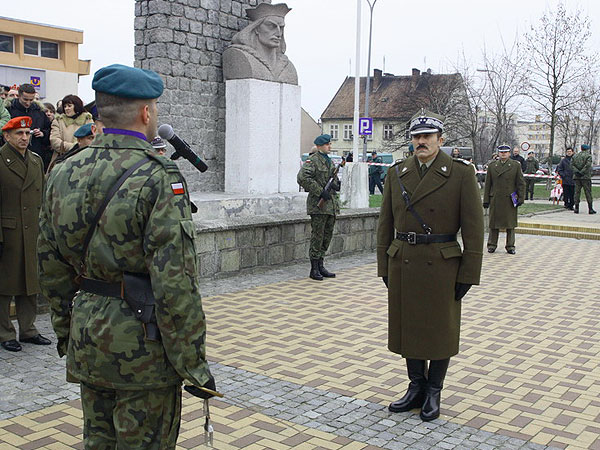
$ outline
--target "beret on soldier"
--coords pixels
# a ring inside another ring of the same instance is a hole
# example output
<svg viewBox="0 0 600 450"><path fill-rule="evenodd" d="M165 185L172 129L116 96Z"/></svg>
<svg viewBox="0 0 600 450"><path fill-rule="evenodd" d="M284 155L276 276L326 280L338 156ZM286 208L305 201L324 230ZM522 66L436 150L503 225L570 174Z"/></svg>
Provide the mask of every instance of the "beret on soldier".
<svg viewBox="0 0 600 450"><path fill-rule="evenodd" d="M25 116L18 116L10 120L2 127L2 131L6 131L15 129L26 128L30 128L32 124L32 120L31 117Z"/></svg>
<svg viewBox="0 0 600 450"><path fill-rule="evenodd" d="M78 138L82 138L93 134L92 129L92 123L87 123L78 128L74 133L74 137Z"/></svg>
<svg viewBox="0 0 600 450"><path fill-rule="evenodd" d="M590 150L590 146L586 144L582 144L581 146L581 150Z"/></svg>
<svg viewBox="0 0 600 450"><path fill-rule="evenodd" d="M330 142L331 140L331 136L328 134L324 134L319 136L314 140L314 144L318 146L322 146Z"/></svg>
<svg viewBox="0 0 600 450"><path fill-rule="evenodd" d="M120 97L135 99L156 99L162 94L164 87L163 81L157 73L153 71L131 67L119 64L115 64L99 69L94 75L92 84L92 88L96 91Z"/></svg>

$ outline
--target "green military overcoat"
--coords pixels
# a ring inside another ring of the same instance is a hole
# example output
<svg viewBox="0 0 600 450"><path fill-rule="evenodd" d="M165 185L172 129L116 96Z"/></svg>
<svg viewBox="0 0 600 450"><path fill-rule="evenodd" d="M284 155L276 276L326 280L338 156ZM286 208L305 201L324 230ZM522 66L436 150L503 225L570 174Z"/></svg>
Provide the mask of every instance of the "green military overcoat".
<svg viewBox="0 0 600 450"><path fill-rule="evenodd" d="M388 276L389 349L407 358L422 359L445 359L458 353L460 328L461 302L455 300L455 283L479 284L482 259L483 237L483 210L473 169L468 165L447 155L440 151L424 177L420 177L416 158L412 156L390 168L386 180L377 233L377 248L378 276ZM414 245L395 239L395 231L424 233L417 219L410 213L402 196L398 177L405 186L415 210L432 229L432 234L453 234L461 232L463 249L457 241Z"/></svg>
<svg viewBox="0 0 600 450"><path fill-rule="evenodd" d="M516 228L517 224L517 207L515 207L510 194L516 191L518 200L523 201L525 197L525 183L521 168L521 164L517 161L508 159L504 164L499 160L493 162L488 165L484 193L483 202L489 204L489 228L494 229Z"/></svg>
<svg viewBox="0 0 600 450"><path fill-rule="evenodd" d="M333 176L335 170L335 166L328 156L318 151L309 156L302 166L297 176L297 183L308 192L307 205L307 214L322 214L335 215L339 213L339 194L335 189L330 189L331 199L326 201L322 210L318 206L320 196L329 179ZM336 177L333 184L334 188L339 189L339 179Z"/></svg>
<svg viewBox="0 0 600 450"><path fill-rule="evenodd" d="M37 268L37 252L36 245L38 233L38 218L43 196L44 173L43 162L38 155L27 149L24 160L19 152L7 143L0 148L0 241L3 245L3 252L0 258L0 295L33 295L40 292Z"/></svg>

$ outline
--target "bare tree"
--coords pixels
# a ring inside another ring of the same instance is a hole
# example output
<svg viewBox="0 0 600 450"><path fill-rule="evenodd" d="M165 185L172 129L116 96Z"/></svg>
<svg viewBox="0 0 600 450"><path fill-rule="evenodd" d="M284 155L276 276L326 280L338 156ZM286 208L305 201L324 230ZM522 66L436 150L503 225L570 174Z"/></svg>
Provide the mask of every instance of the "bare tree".
<svg viewBox="0 0 600 450"><path fill-rule="evenodd" d="M552 160L555 137L559 114L577 102L578 98L576 94L578 83L587 73L587 67L593 66L593 59L586 54L586 45L591 34L589 18L577 10L573 14L569 14L563 4L559 3L556 10L545 13L540 20L539 26L532 26L523 41L523 48L528 64L527 70L528 76L527 94L530 100L545 112L550 122L550 137L549 160Z"/></svg>
<svg viewBox="0 0 600 450"><path fill-rule="evenodd" d="M580 108L583 125L582 135L583 141L592 147L592 155L596 154L595 162L598 162L598 149L597 147L600 129L600 79L596 74L595 78L591 70L587 77L583 79L580 88L581 95ZM598 71L593 71L595 75Z"/></svg>

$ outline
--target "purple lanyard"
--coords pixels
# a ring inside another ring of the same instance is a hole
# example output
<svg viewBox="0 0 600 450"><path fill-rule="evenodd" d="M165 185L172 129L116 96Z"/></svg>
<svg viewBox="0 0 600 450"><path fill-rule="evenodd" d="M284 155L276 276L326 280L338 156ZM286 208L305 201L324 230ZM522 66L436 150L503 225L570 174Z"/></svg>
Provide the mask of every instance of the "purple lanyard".
<svg viewBox="0 0 600 450"><path fill-rule="evenodd" d="M130 136L138 138L147 141L147 140L146 136L142 133L130 130L121 129L113 128L104 128L103 130L103 134L113 134Z"/></svg>

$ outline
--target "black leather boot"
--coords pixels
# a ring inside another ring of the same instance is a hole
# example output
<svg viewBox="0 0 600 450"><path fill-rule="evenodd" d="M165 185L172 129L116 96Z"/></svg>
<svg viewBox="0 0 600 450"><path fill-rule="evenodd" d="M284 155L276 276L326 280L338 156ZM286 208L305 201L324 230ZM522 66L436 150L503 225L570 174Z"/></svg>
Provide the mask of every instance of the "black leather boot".
<svg viewBox="0 0 600 450"><path fill-rule="evenodd" d="M318 267L319 261L318 259L311 259L311 268L309 276L310 278L318 281L322 281L323 277L320 272Z"/></svg>
<svg viewBox="0 0 600 450"><path fill-rule="evenodd" d="M390 403L388 408L390 412L405 412L422 406L425 398L425 391L427 380L425 376L425 372L426 360L406 359L407 369L408 375L410 382L407 392L402 398L397 401Z"/></svg>
<svg viewBox="0 0 600 450"><path fill-rule="evenodd" d="M593 207L592 203L588 203L589 214L596 214L596 212L593 208Z"/></svg>
<svg viewBox="0 0 600 450"><path fill-rule="evenodd" d="M450 358L442 360L434 360L430 361L427 384L425 391L425 397L420 416L423 421L430 421L439 417L440 413L441 392L448 367Z"/></svg>
<svg viewBox="0 0 600 450"><path fill-rule="evenodd" d="M330 278L336 277L335 273L331 273L326 269L324 267L323 257L318 260L318 267L319 271L323 278L324 277Z"/></svg>
<svg viewBox="0 0 600 450"><path fill-rule="evenodd" d="M579 214L579 204L575 204L574 207L574 212L575 214Z"/></svg>

